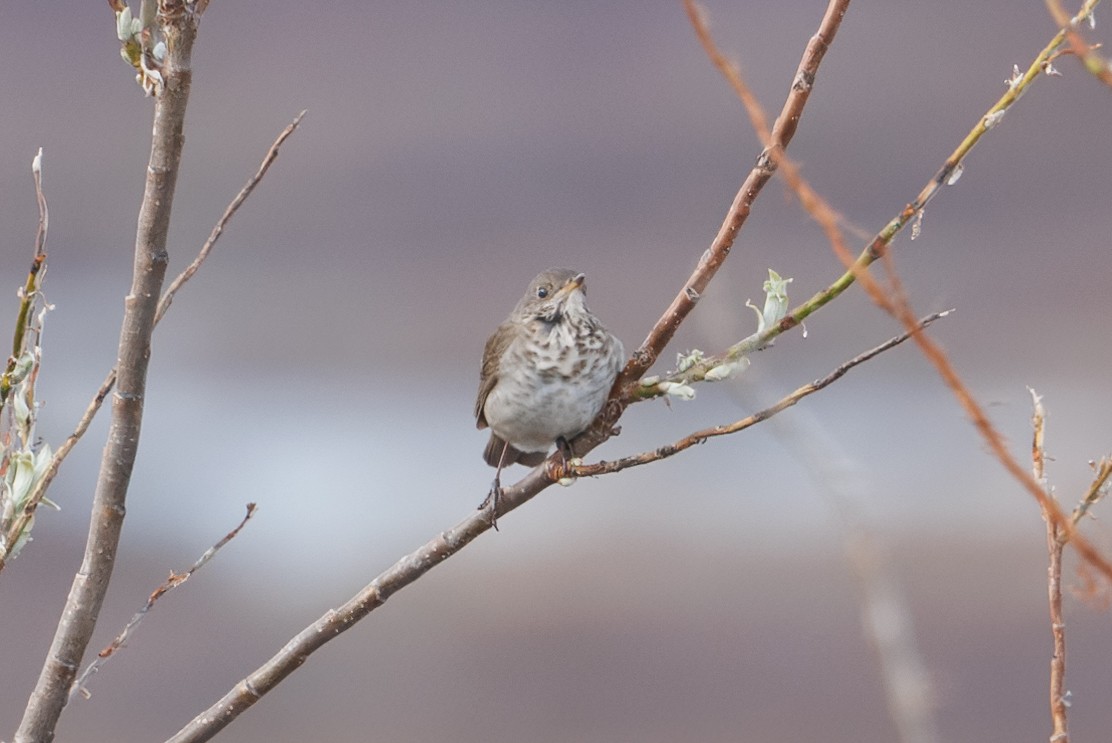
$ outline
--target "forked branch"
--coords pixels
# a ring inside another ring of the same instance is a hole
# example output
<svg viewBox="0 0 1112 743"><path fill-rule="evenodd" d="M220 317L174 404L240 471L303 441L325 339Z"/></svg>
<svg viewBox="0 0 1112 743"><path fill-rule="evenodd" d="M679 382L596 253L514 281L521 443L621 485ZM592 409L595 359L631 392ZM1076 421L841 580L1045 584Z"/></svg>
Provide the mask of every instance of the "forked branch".
<svg viewBox="0 0 1112 743"><path fill-rule="evenodd" d="M183 743L209 740L306 661L310 654L369 614L396 593L460 550L488 529L495 518L516 509L565 475L553 457L512 486L504 488L496 504L497 514L478 511L394 564L338 609L331 610L288 642L279 652L169 739L172 743ZM605 441L625 405L635 399L640 376L651 366L689 312L728 254L738 230L747 218L753 201L775 170L767 148L737 193L719 233L670 307L666 310L615 382L609 406L587 433L580 435L573 444L577 453L584 454ZM849 0L831 0L817 32L809 42L774 131L772 148L785 149L796 129L823 57L833 40Z"/></svg>

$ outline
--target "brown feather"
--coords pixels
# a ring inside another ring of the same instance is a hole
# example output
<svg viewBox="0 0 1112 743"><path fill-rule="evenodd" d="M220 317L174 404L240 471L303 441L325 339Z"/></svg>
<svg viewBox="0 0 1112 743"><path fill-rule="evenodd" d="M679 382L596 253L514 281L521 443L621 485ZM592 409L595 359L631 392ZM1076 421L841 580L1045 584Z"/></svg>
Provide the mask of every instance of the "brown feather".
<svg viewBox="0 0 1112 743"><path fill-rule="evenodd" d="M487 397L498 381L501 359L514 336L514 327L509 321L501 325L488 339L485 346L481 368L479 389L475 409L476 424L478 429L486 428L488 424L485 417L484 408ZM497 466L497 459L493 466Z"/></svg>
<svg viewBox="0 0 1112 743"><path fill-rule="evenodd" d="M534 467L542 463L547 457L547 452L522 452L512 446L506 446L505 441L492 432L483 454L484 459L489 466L498 467L501 459L504 468L515 463L519 463L530 467ZM505 446L505 455L503 458L503 450Z"/></svg>

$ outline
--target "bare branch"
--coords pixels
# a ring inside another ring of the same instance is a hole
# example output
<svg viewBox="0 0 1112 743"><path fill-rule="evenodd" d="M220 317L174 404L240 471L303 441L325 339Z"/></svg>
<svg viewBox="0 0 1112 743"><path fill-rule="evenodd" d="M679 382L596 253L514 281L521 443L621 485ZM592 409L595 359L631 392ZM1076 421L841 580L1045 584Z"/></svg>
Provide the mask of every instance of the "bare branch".
<svg viewBox="0 0 1112 743"><path fill-rule="evenodd" d="M912 334L906 332L845 362L825 376L793 391L771 406L735 422L697 431L671 444L643 453L624 457L618 460L587 465L569 465L569 476L582 477L603 475L654 462L674 455L697 444L705 443L708 439L738 432L761 422L794 405L802 399L825 388L845 375L849 370L906 341ZM929 315L918 321L916 332L925 328L935 321L950 314L950 310Z"/></svg>
<svg viewBox="0 0 1112 743"><path fill-rule="evenodd" d="M277 654L237 684L217 702L196 717L168 741L172 743L208 741L304 663L312 653L350 628L396 593L460 550L481 534L491 528L490 517L477 510L473 515L453 528L442 533L414 552L403 557L337 609L330 610L287 642ZM536 468L525 480L528 484L506 489L500 501L507 512L520 505L549 483L543 481L542 468Z"/></svg>
<svg viewBox="0 0 1112 743"><path fill-rule="evenodd" d="M209 236L194 259L168 286L159 302L154 321L156 326L166 314L176 294L193 276L205 261L229 222L260 182L277 156L281 145L297 129L306 113L303 109L278 136L268 150L255 174L250 178L229 204L214 226ZM88 429L116 382L117 368L113 367L108 373L73 431L56 451L49 466L31 494L19 517L8 532L8 544L14 544L11 534L20 534L29 522L64 460ZM0 553L0 573L4 569L8 555Z"/></svg>
<svg viewBox="0 0 1112 743"><path fill-rule="evenodd" d="M653 364L685 318L689 314L728 255L738 232L748 218L753 202L775 172L775 154L784 150L793 137L813 87L819 67L838 29L850 0L830 0L818 30L808 43L796 73L788 96L772 130L769 142L735 196L717 235L699 260L694 271L618 377L611 395L621 405L627 404L634 394L638 379ZM694 18L700 14L688 0L687 4L689 15ZM607 429L613 421L602 423Z"/></svg>
<svg viewBox="0 0 1112 743"><path fill-rule="evenodd" d="M283 649L170 739L176 743L208 740L300 666L310 654L385 602L393 593L418 579L433 567L454 554L488 529L495 519L509 513L564 476L562 464L555 455L511 487L504 488L499 499L490 499L490 505L397 562L339 609L331 611L293 638ZM572 443L578 453L584 454L606 440L625 405L634 398L628 393L638 386L637 379L655 360L725 258L755 196L772 175L771 159L764 155L735 198L717 238L700 261L699 266L616 381L607 407L588 431ZM784 108L773 130L777 148L784 149L793 135L812 87L817 69L838 28L849 0L832 0L817 34L810 40Z"/></svg>
<svg viewBox="0 0 1112 743"><path fill-rule="evenodd" d="M150 352L150 341L167 262L166 240L184 137L183 128L192 75L191 54L198 19L184 0L161 0L158 15L168 51L162 71L165 85L156 101L151 152L144 195L138 221L132 287L127 297L118 353L119 374L107 444L104 449L96 488L85 556L72 585L48 655L15 736L16 743L50 741L97 620L114 566L125 509L126 495L139 443Z"/></svg>
<svg viewBox="0 0 1112 743"><path fill-rule="evenodd" d="M133 616L113 641L98 653L97 658L86 666L85 670L78 676L71 687L69 695L70 699L79 692L84 698L89 698L90 694L87 689L87 684L90 678L99 671L102 665L126 644L139 625L158 600L165 594L184 583L196 572L213 558L217 552L238 535L256 511L256 503L247 503L246 514L238 525L210 548L184 573L171 573L168 579L150 594L145 604Z"/></svg>
<svg viewBox="0 0 1112 743"><path fill-rule="evenodd" d="M1086 0L1076 17L1070 18L1059 0L1045 0L1048 9L1055 21L1065 34L1070 48L1070 52L1078 57L1088 71L1107 86L1112 87L1112 64L1096 52L1100 45L1088 45L1076 28L1088 19L1091 23L1093 10L1100 0Z"/></svg>
<svg viewBox="0 0 1112 743"><path fill-rule="evenodd" d="M1050 666L1049 700L1053 728L1050 743L1068 743L1069 738L1067 714L1068 710L1065 688L1066 654L1065 626L1062 611L1061 577L1064 542L1061 538L1061 525L1044 509L1049 560L1048 573L1048 592L1053 651ZM1046 484L1045 465L1045 411L1041 398L1034 390L1029 388L1033 405L1032 426L1033 430L1032 453L1032 477L1046 490L1048 501L1053 498Z"/></svg>
<svg viewBox="0 0 1112 743"><path fill-rule="evenodd" d="M156 326L167 312L176 294L185 283L189 281L205 261L217 241L232 218L261 181L278 155L280 147L299 126L307 111L303 109L278 136L268 150L257 170L228 205L195 258L168 286L159 303L155 319Z"/></svg>
<svg viewBox="0 0 1112 743"><path fill-rule="evenodd" d="M1106 457L1093 464L1096 474L1087 492L1071 515L1070 520L1076 527L1092 507L1103 498L1108 491L1110 480L1112 476L1112 458Z"/></svg>
<svg viewBox="0 0 1112 743"><path fill-rule="evenodd" d="M963 159L988 131L998 124L1022 94L1047 68L1049 61L1065 41L1066 32L1063 28L1028 66L1026 73L1019 73L1009 82L1007 91L981 118L935 176L906 207L877 234L856 259L851 262L838 226L835 212L802 179L796 167L783 152L775 152L777 160L789 183L809 212L822 226L837 254L848 266L848 271L832 285L789 313L778 325L745 341L728 351L728 356L747 352L752 347L761 347L777 335L794 326L858 281L876 304L899 320L910 332L917 322L914 313L904 297L888 251L891 241L907 224L920 217L927 204L944 186L954 184L960 176ZM1054 500L1036 483L1008 450L1003 439L959 376L941 348L924 334L914 334L915 341L964 409L998 461L1038 502L1051 519L1061 527L1067 540L1074 537L1075 549L1108 578L1112 580L1112 565L1085 539L1074 533L1073 527ZM755 98L748 93L739 71L718 52L699 14L691 12L691 0L685 0L700 37L711 58L727 78L747 108L757 106ZM882 256L886 259L891 288L886 291L868 274L868 267ZM714 359L692 368L686 375L695 379L718 360ZM1088 16L1099 0L1088 0L1080 17ZM764 117L750 112L750 120L759 123Z"/></svg>

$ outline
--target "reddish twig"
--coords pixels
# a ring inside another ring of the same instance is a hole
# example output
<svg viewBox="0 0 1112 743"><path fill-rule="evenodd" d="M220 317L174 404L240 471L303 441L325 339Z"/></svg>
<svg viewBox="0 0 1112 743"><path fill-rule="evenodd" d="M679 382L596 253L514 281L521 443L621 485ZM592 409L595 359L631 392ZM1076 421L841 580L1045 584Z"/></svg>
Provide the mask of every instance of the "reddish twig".
<svg viewBox="0 0 1112 743"><path fill-rule="evenodd" d="M752 204L775 172L778 153L784 151L793 137L813 87L819 67L833 40L850 0L830 0L818 30L807 45L781 112L773 126L767 145L737 193L715 238L699 260L695 269L673 301L651 330L615 382L612 398L624 406L636 396L637 381L654 362L674 335L679 326L694 307L728 255L738 232L749 216ZM690 0L685 0L689 15L694 18L700 15ZM603 425L613 425L611 420Z"/></svg>
<svg viewBox="0 0 1112 743"><path fill-rule="evenodd" d="M211 560L220 549L237 536L254 514L256 510L256 503L247 503L246 514L238 525L210 548L188 569L183 573L172 572L167 580L152 592L144 605L133 616L113 641L98 653L97 658L76 678L70 689L70 698L79 693L86 698L91 697L86 686L90 678L99 671L101 666L119 650L123 647L137 629L139 625L158 600L165 594L184 583L196 572Z"/></svg>
<svg viewBox="0 0 1112 743"><path fill-rule="evenodd" d="M1066 648L1065 625L1062 612L1062 596L1061 587L1062 559L1065 542L1060 524L1044 509L1049 560L1048 569L1048 588L1049 610L1053 649L1050 665L1049 699L1053 730L1050 739L1051 743L1068 743L1068 703L1065 690ZM1034 390L1030 390L1033 404L1032 477L1042 485L1048 499L1052 499L1045 475L1045 411L1041 399Z"/></svg>
<svg viewBox="0 0 1112 743"><path fill-rule="evenodd" d="M875 303L898 320L911 332L918 320L903 293L888 250L892 240L906 225L921 216L927 204L944 186L955 182L960 173L963 159L984 134L999 122L1004 114L1044 69L1051 56L1063 43L1066 33L1062 30L1038 55L1025 74L1017 75L1009 84L1009 89L981 119L919 195L879 232L856 259L852 259L843 239L835 211L809 186L783 151L773 151L781 172L808 212L822 227L836 253L848 267L847 274L804 305L805 311L792 310L781 322L775 334L796 325L808 314L832 299L857 280ZM1084 538L1074 534L1073 525L1057 505L1029 475L1007 448L1004 441L940 347L924 334L918 333L913 336L921 351L950 389L998 461L1036 500L1049 517L1071 538L1080 554L1111 580L1112 565ZM753 96L749 94L740 73L717 49L699 14L691 11L692 0L685 0L701 41L715 65L721 70L748 110L760 107ZM869 275L868 266L884 256L891 288L885 290ZM764 120L763 113L750 110L750 119L757 125ZM1090 0L1086 4L1089 13L1098 0ZM756 134L763 139L768 135L760 129Z"/></svg>
<svg viewBox="0 0 1112 743"><path fill-rule="evenodd" d="M1092 18L1092 13L1099 0L1089 0L1084 3L1077 16L1071 18L1062 6L1060 0L1045 0L1049 12L1063 32L1070 47L1070 52L1079 58L1087 70L1107 86L1112 87L1112 64L1096 52L1100 45L1089 45L1077 30L1077 26L1083 21Z"/></svg>

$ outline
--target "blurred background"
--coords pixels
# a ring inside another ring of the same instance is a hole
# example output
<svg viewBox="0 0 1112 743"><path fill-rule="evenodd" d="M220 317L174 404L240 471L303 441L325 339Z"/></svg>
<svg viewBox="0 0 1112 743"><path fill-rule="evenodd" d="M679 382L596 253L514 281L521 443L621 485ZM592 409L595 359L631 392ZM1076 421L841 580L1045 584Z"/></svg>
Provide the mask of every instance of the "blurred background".
<svg viewBox="0 0 1112 743"><path fill-rule="evenodd" d="M308 117L156 333L143 435L118 566L90 655L107 643L171 570L184 570L258 501L259 515L205 570L160 602L127 647L64 712L58 740L157 741L172 734L326 610L338 605L398 558L473 512L492 480L472 416L482 344L542 268L567 265L587 272L591 307L633 349L684 283L760 149L737 100L701 51L679 3L339 2L324 5L274 0L264 4L212 2L201 26L170 245L172 275L185 267L280 130L303 108ZM896 740L872 642L861 630L862 599L846 539L866 528L913 621L939 741L1040 740L1049 734L1045 535L1036 504L992 459L947 391L910 344L869 363L776 421L647 467L546 492L333 643L224 732L223 740L578 741ZM931 203L918 240L898 239L894 258L916 310L959 309L932 330L1023 462L1029 457L1030 385L1047 397L1050 476L1065 507L1074 506L1111 439L1108 330L1110 93L1068 58L1056 63L1064 76L1041 80L966 161L964 178ZM0 279L12 323L38 220L29 165L41 145L50 207L48 298L40 434L55 447L71 430L114 360L149 144L151 108L118 55L111 9L97 4L7 3L0 11ZM854 224L871 235L916 194L975 122L1056 32L1041 2L854 3L824 64L791 152L809 179ZM638 404L596 457L613 458L670 442L697 428L738 419L899 331L855 289L762 353L736 381L701 388L695 402ZM40 513L32 544L0 577L4 670L0 683L0 737L11 736L36 678L81 554L107 418L104 413L66 464L50 495L64 510ZM769 267L790 278L793 304L828 284L841 270L817 229L776 181L765 190L722 271L661 362L695 346L711 353L750 333ZM734 4L709 2L712 31L774 116L825 6L817 0ZM1100 739L1112 724L1108 612L1098 598L1067 598L1072 730L1078 740ZM1099 519L1085 531L1109 555L1112 539ZM1066 583L1086 585L1070 553Z"/></svg>

